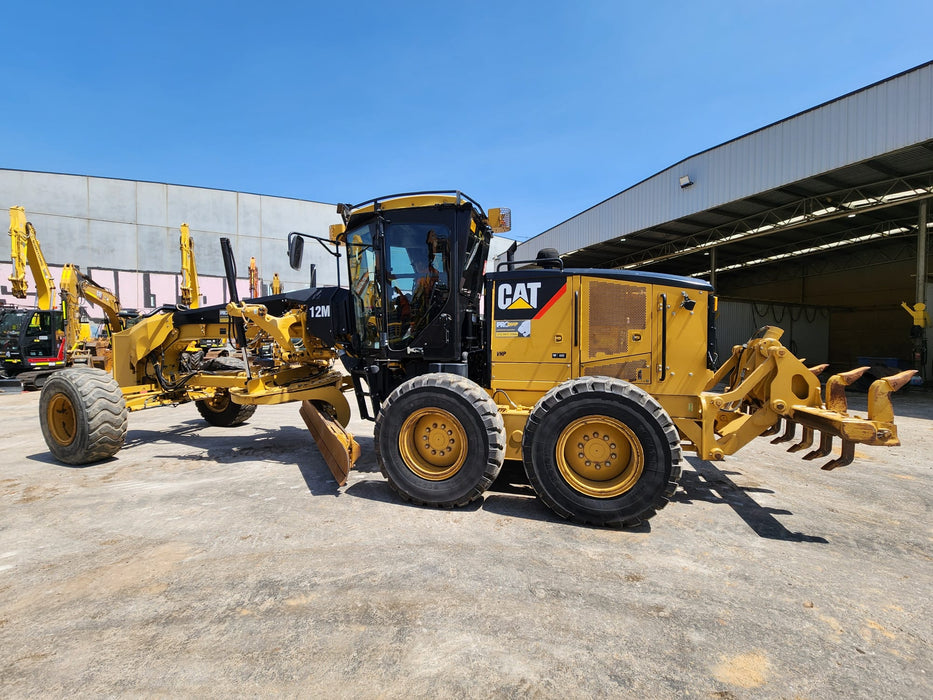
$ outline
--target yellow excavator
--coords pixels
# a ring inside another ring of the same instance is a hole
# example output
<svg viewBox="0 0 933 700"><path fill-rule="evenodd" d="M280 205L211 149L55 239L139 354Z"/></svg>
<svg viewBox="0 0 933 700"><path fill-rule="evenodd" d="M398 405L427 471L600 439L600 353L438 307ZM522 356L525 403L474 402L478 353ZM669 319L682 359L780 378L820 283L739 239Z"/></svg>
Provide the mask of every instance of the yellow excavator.
<svg viewBox="0 0 933 700"><path fill-rule="evenodd" d="M26 298L28 289L24 268L29 267L36 284L38 309L14 308L5 310L0 318L0 354L5 372L14 376L18 388L32 389L40 387L51 373L67 366L80 365L109 369L109 341L106 336L98 339L91 338L90 325L79 302L83 299L103 309L111 332L122 330L125 325L117 298L113 293L96 283L75 265L65 264L59 284L62 304L60 310L53 307L56 286L39 243L34 226L27 221L23 207L11 207L10 212L11 255L13 260L13 294L18 298Z"/></svg>
<svg viewBox="0 0 933 700"><path fill-rule="evenodd" d="M337 208L343 219L324 237L295 233L289 235L289 264L299 270L305 239L332 246L347 259L348 285L307 289L241 301L236 296L236 268L229 240L221 241L231 301L194 310L160 309L113 337L113 373L87 368L60 371L43 387L39 419L45 440L55 458L75 465L113 457L124 445L128 411L195 400L201 414L211 425L232 426L246 422L259 405L296 402L337 482L344 484L360 447L345 429L351 415L345 393L353 392L362 418L374 420L375 457L391 488L404 500L437 507L460 507L480 497L498 475L506 459L520 461L539 499L561 517L598 525L631 527L653 516L676 492L685 450L707 460L722 460L761 436L778 435L772 442L788 442L808 460L830 457L834 440L841 440L841 451L822 466L833 470L853 462L855 445L898 446L891 394L910 380L912 370L872 383L866 416L853 415L846 404L845 389L862 370L832 376L823 391L816 374L780 343L781 329L763 328L717 369L713 352L716 300L713 288L702 280L639 271L566 268L554 250L544 250L533 260L510 260L485 273L490 238L510 226L508 210L485 210L461 191L400 194ZM229 338L241 352L241 366L215 369L190 363L185 348L196 338ZM269 362L255 351L265 344L274 348Z"/></svg>
<svg viewBox="0 0 933 700"><path fill-rule="evenodd" d="M180 229L181 270L182 280L180 288L181 292L181 303L194 310L200 306L200 290L194 250L194 241L191 237L188 223L182 223Z"/></svg>
<svg viewBox="0 0 933 700"><path fill-rule="evenodd" d="M0 378L5 389L20 389L21 381L12 378L29 371L47 372L65 366L63 312L54 306L55 282L46 262L33 224L27 220L24 207L10 207L10 227L12 274L9 279L12 284L12 295L18 299L26 299L28 294L27 266L31 272L36 288L36 307L5 307L0 310Z"/></svg>
<svg viewBox="0 0 933 700"><path fill-rule="evenodd" d="M26 277L27 264L31 272L36 286L37 309L50 310L54 308L55 283L42 252L33 224L27 221L24 208L20 206L10 207L10 223L9 234L11 238L11 257L14 273L8 278L12 284L12 295L19 299L27 299L28 283Z"/></svg>
<svg viewBox="0 0 933 700"><path fill-rule="evenodd" d="M65 313L65 341L66 353L65 357L67 365L82 365L109 370L111 366L110 335L125 328L128 317L121 312L120 302L114 293L98 284L75 265L69 263L64 266L61 279L62 307ZM82 299L102 309L107 320L107 330L97 338L91 338L83 333L79 319L80 300Z"/></svg>

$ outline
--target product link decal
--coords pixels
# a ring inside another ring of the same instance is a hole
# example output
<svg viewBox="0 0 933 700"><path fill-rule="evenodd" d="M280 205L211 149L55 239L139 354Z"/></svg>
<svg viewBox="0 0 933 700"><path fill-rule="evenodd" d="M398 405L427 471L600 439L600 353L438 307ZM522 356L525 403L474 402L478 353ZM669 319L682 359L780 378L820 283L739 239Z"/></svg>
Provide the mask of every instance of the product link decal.
<svg viewBox="0 0 933 700"><path fill-rule="evenodd" d="M530 337L531 333L531 320L526 320L522 321L517 320L513 321L496 321L495 333L497 337L509 337L513 338L520 337Z"/></svg>

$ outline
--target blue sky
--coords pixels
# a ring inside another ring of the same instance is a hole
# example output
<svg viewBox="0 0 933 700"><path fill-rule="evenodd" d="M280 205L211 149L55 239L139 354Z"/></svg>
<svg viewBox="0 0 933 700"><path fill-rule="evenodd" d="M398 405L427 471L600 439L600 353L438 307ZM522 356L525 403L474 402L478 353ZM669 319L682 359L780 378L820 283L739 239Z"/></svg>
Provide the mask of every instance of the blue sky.
<svg viewBox="0 0 933 700"><path fill-rule="evenodd" d="M0 167L156 181L334 202L355 202L390 193L426 189L461 189L487 207L510 206L515 238L528 238L690 155L932 59L930 36L933 2L803 2L795 0L608 2L368 2L33 2L4 6L5 43L0 69L5 98L0 117Z"/></svg>

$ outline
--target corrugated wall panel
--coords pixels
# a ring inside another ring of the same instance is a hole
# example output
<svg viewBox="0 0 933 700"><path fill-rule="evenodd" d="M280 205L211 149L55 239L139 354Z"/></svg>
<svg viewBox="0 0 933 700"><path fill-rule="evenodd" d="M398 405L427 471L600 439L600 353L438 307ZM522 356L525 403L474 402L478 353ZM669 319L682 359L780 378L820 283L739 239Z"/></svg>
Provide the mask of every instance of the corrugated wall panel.
<svg viewBox="0 0 933 700"><path fill-rule="evenodd" d="M829 311L823 308L778 304L758 304L740 301L720 300L716 321L717 329L717 348L720 365L731 355L732 347L746 343L762 326L776 326L785 331L780 341L798 357L806 360L807 367L827 362L829 354Z"/></svg>
<svg viewBox="0 0 933 700"><path fill-rule="evenodd" d="M533 257L538 248L553 247L564 253L727 203L933 138L933 62L684 160L625 191L518 246L527 249L516 257ZM696 184L683 190L678 185L678 177L687 173Z"/></svg>

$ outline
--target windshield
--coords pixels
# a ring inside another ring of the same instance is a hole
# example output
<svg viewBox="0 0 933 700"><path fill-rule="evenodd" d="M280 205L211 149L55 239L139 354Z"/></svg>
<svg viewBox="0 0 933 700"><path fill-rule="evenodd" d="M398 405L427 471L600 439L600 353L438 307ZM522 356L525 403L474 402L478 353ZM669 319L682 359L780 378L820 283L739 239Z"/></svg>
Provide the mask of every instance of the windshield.
<svg viewBox="0 0 933 700"><path fill-rule="evenodd" d="M380 338L382 331L382 316L381 309L383 296L378 272L377 261L373 245L373 229L375 222L352 229L346 236L351 294L356 325L363 347L376 349L380 348Z"/></svg>
<svg viewBox="0 0 933 700"><path fill-rule="evenodd" d="M11 333L18 334L24 319L26 312L22 311L4 311L0 317L0 334L6 335Z"/></svg>

